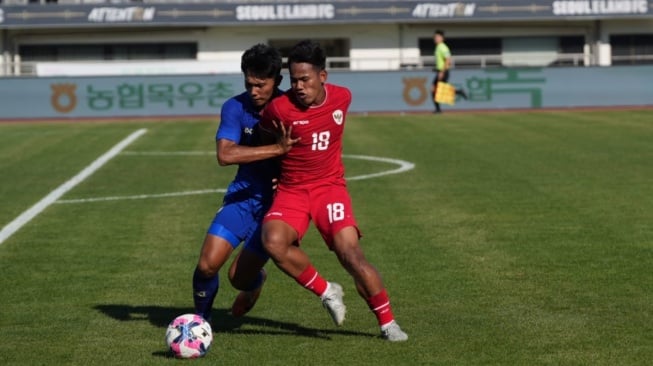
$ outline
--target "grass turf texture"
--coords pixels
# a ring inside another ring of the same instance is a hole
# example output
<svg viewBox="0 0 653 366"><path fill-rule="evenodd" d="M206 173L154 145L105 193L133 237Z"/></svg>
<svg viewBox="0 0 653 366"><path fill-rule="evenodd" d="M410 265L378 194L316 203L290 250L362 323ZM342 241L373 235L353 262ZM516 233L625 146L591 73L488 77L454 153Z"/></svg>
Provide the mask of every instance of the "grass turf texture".
<svg viewBox="0 0 653 366"><path fill-rule="evenodd" d="M344 153L392 157L416 163L412 172L349 183L368 259L379 268L387 284L398 320L411 337L405 344L388 344L378 338L375 320L355 291L352 282L312 228L303 245L323 275L344 285L349 312L344 327L335 328L317 299L269 264L269 279L255 310L240 320L225 313L236 294L224 276L215 307L215 343L207 356L193 364L263 364L267 365L362 364L644 365L653 357L652 295L653 291L653 112L649 111L464 114L429 116L349 117ZM180 362L165 357L164 328L173 317L192 310L190 281L204 232L221 200L221 194L52 205L0 246L0 365L156 365ZM0 227L7 223L137 128L146 127L149 132L126 149L132 151L213 151L216 122L150 123L0 124ZM142 156L120 154L62 199L162 193L225 187L236 170L218 167L213 156ZM345 159L349 176L388 169L388 164Z"/></svg>

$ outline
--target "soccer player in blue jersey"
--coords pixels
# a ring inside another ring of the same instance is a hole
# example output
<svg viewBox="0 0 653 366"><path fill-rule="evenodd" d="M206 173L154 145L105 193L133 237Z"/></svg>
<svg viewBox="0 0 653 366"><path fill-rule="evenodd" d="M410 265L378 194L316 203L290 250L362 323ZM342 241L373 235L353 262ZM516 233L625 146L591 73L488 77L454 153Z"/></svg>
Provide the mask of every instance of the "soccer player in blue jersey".
<svg viewBox="0 0 653 366"><path fill-rule="evenodd" d="M224 197L223 202L207 232L193 277L193 284L195 312L208 320L211 316L211 309L219 287L219 271L235 249L243 242L243 247L229 269L229 279L233 286L241 291L232 306L232 315L241 317L255 305L267 275L263 268L269 258L261 244L261 222L272 201L273 181L279 171L278 163L273 158L285 155L298 140L290 137L291 130L282 130L275 144L262 145L257 126L260 119L259 112L276 96L281 94L280 89L282 61L278 50L259 43L243 53L241 66L247 91L226 101L221 110L221 120L216 137L217 160L221 166L239 164L238 170Z"/></svg>

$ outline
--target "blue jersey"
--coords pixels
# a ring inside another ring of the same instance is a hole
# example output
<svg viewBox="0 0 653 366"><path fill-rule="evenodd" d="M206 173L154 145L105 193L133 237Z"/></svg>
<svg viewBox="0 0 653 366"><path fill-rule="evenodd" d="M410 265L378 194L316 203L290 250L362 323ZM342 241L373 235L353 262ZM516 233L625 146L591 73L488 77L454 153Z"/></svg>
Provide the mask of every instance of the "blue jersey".
<svg viewBox="0 0 653 366"><path fill-rule="evenodd" d="M260 146L260 137L257 125L261 117L259 113L254 107L248 94L245 92L226 101L222 108L221 115L221 121L216 136L216 140L223 139L230 140L242 146ZM240 164L236 175L228 190L226 197L235 194L267 200L272 198L272 179L278 177L279 169L277 162L273 160L265 160L244 164Z"/></svg>
<svg viewBox="0 0 653 366"><path fill-rule="evenodd" d="M272 179L277 177L280 169L278 163L271 159L244 164L240 164L236 176L229 186L223 200L223 205L216 214L209 228L208 233L225 239L235 248L244 242L245 249L252 251L265 260L269 258L261 243L261 222L272 201ZM221 113L221 121L216 136L216 140L225 139L232 141L242 146L260 146L260 137L257 126L261 117L259 113L254 107L248 94L243 93L230 99L223 105Z"/></svg>

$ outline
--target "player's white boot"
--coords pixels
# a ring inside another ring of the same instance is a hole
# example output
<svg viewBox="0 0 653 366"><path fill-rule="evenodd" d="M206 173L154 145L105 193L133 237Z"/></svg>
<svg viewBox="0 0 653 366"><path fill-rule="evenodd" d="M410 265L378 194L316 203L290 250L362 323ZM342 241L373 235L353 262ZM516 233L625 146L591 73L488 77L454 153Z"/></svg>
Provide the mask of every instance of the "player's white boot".
<svg viewBox="0 0 653 366"><path fill-rule="evenodd" d="M408 339L408 335L402 331L399 325L393 320L392 322L386 325L381 328L381 336L386 340L394 342L401 341L405 341Z"/></svg>
<svg viewBox="0 0 653 366"><path fill-rule="evenodd" d="M321 297L323 306L326 308L332 319L337 326L341 326L344 322L346 311L346 307L343 301L344 292L342 288L339 284L332 282L328 282L327 290L325 292Z"/></svg>

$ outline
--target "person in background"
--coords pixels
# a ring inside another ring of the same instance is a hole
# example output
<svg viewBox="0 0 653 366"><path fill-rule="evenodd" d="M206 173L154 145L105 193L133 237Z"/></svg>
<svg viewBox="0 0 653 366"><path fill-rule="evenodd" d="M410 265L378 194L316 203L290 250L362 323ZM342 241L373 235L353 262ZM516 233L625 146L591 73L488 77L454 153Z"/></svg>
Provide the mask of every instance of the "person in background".
<svg viewBox="0 0 653 366"><path fill-rule="evenodd" d="M440 82L448 82L450 76L451 60L451 53L449 48L445 42L444 31L440 30L436 30L434 34L434 42L436 46L434 51L435 63L435 69L434 67L435 75L432 85L432 91L431 96L435 106L435 113L441 113L440 104L435 101L435 97L437 89L437 84ZM467 94L462 89L456 90L456 94L459 95L465 99L467 99Z"/></svg>

